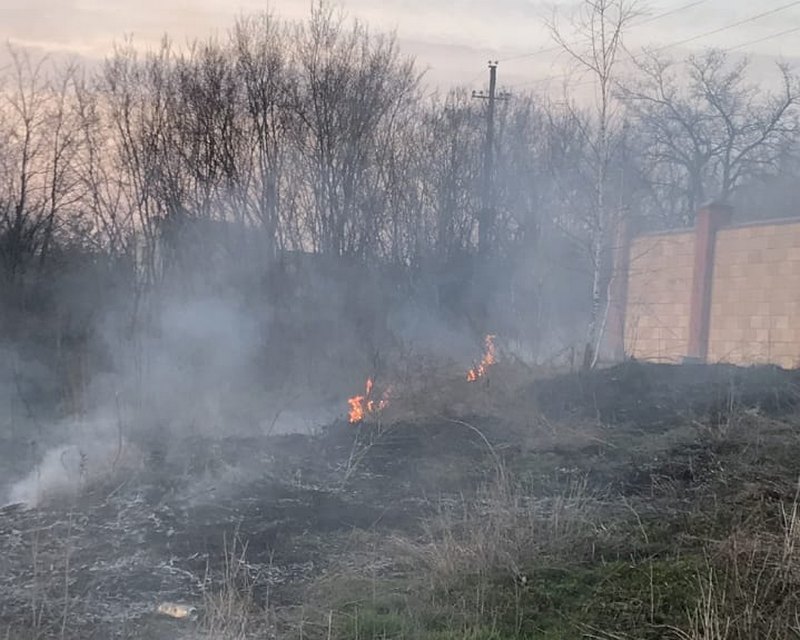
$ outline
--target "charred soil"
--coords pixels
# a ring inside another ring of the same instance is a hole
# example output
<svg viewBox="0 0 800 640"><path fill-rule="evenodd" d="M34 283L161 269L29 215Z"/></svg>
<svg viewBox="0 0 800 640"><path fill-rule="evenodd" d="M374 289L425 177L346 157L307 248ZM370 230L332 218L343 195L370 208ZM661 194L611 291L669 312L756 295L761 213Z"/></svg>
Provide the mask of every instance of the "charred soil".
<svg viewBox="0 0 800 640"><path fill-rule="evenodd" d="M408 399L416 411L382 414L355 427L342 420L314 434L232 438L194 438L144 457L140 467L87 483L75 499L47 502L32 510L13 505L0 509L0 627L11 638L257 638L790 638L800 618L800 523L798 492L800 469L800 374L779 369L626 364L608 369L536 380L530 371L497 369L484 384L444 383L436 408ZM187 604L198 614L177 620L156 611L165 602ZM480 402L464 403L459 394L480 395Z"/></svg>

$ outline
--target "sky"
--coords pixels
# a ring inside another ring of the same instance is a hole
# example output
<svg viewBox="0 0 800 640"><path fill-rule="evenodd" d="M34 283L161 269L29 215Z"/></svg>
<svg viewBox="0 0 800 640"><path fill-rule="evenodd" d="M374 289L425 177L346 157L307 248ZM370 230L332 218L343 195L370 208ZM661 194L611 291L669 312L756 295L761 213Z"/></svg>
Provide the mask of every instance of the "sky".
<svg viewBox="0 0 800 640"><path fill-rule="evenodd" d="M486 82L488 60L500 60L499 75L501 86L538 89L560 83L559 77L568 68L565 56L550 51L528 55L553 45L544 24L556 11L565 21L579 0L340 0L346 13L381 30L395 30L403 51L415 57L430 87L446 87L461 83L480 89ZM93 0L0 0L0 40L35 51L99 61L126 35L145 47L158 41L166 31L176 43L223 33L240 14L271 10L274 14L295 20L309 15L311 0ZM787 0L654 0L640 4L644 14L629 29L625 44L633 51L642 46L663 46L700 36L696 41L666 50L677 56L711 47L735 48L736 54L749 53L756 70L777 59L800 63L800 3ZM744 24L713 34L703 34L746 19ZM748 18L782 7L786 8L753 20ZM797 32L776 37L781 32L797 27ZM7 52L2 51L0 61L7 60Z"/></svg>

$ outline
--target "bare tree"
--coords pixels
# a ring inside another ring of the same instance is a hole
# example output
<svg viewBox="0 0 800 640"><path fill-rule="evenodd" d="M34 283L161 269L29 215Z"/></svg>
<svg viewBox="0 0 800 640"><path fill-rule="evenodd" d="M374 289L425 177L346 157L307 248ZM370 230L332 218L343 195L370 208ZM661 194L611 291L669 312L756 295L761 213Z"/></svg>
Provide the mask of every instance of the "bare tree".
<svg viewBox="0 0 800 640"><path fill-rule="evenodd" d="M298 43L297 59L300 71L297 105L302 125L297 131L297 142L305 169L305 177L309 190L307 232L316 250L333 255L370 253L385 211L377 209L366 193L372 171L380 171L380 136L385 126L392 126L397 108L416 87L417 77L412 60L401 58L393 36L373 35L357 22L348 30L341 15L323 3L314 8L309 24L298 28L296 36Z"/></svg>
<svg viewBox="0 0 800 640"><path fill-rule="evenodd" d="M29 55L10 47L13 73L13 80L0 104L0 146L2 150L0 164L0 255L6 276L13 279L27 271L34 262L42 267L47 259L62 222L69 222L67 212L81 197L79 181L76 177L76 158L81 146L74 99L74 66L59 70L49 66L47 57L34 61Z"/></svg>
<svg viewBox="0 0 800 640"><path fill-rule="evenodd" d="M584 357L584 366L588 368L596 364L602 328L601 316L604 304L604 291L603 280L608 260L610 221L610 214L606 196L613 141L619 125L617 105L614 96L619 56L623 49L623 35L628 25L637 14L635 0L583 0L577 15L571 23L572 30L566 32L554 17L548 25L554 39L581 72L588 73L595 87L595 113L590 125L581 130L591 149L591 162L593 169L593 207L589 228L592 268L592 301Z"/></svg>
<svg viewBox="0 0 800 640"><path fill-rule="evenodd" d="M134 225L134 208L129 200L127 191L121 181L123 171L115 151L115 133L112 119L107 117L106 106L96 78L82 74L76 78L75 102L80 131L82 152L77 167L78 178L81 182L83 197L80 205L89 213L89 220L83 220L84 226L81 238L87 247L99 253L105 253L111 257L133 257L136 232Z"/></svg>
<svg viewBox="0 0 800 640"><path fill-rule="evenodd" d="M274 259L277 247L288 245L288 239L280 234L280 217L282 205L288 205L290 198L284 196L291 188L291 182L286 180L287 164L291 162L290 133L295 124L293 99L295 78L291 74L286 28L268 13L261 16L241 19L234 28L232 42L236 76L242 85L244 108L246 148L242 150L247 170L239 186L239 194L248 212L248 219L260 227L264 241L264 252L268 260Z"/></svg>
<svg viewBox="0 0 800 640"><path fill-rule="evenodd" d="M159 250L160 224L168 212L176 209L176 201L182 194L180 182L174 179L177 169L175 160L167 153L172 148L170 115L176 112L169 107L172 99L169 76L169 62L172 56L171 44L165 39L158 50L142 60L132 42L118 48L106 62L99 84L102 117L108 118L109 137L110 141L104 160L114 168L116 184L120 197L133 220L137 264L144 286L153 285L161 279L161 258Z"/></svg>
<svg viewBox="0 0 800 640"><path fill-rule="evenodd" d="M642 147L642 163L664 221L670 224L690 223L698 206L710 197L726 200L745 182L773 170L787 148L798 136L798 101L800 97L800 83L785 64L778 64L780 90L771 93L748 80L748 60L733 63L724 52L712 50L701 56L691 56L680 64L651 53L641 57L637 64L638 74L620 90L635 127L646 142Z"/></svg>
<svg viewBox="0 0 800 640"><path fill-rule="evenodd" d="M321 1L305 24L284 22L267 14L239 20L228 36L174 48L167 38L155 50L143 54L130 42L119 47L98 74L73 72L53 78L21 59L0 115L0 208L4 237L25 240L3 245L3 259L22 264L7 246L43 263L68 239L98 254L127 259L138 266L135 299L149 291L161 293L169 283L228 285L220 279L243 276L277 282L292 251L327 255L326 263L364 274L364 263L388 267L406 285L451 298L457 317L469 317L477 330L496 324L510 334L499 316L517 314L519 322L563 324L544 319L541 300L569 275L570 289L583 300L574 317L590 316L585 357L589 366L596 361L614 216L623 209L628 195L616 170L623 137L614 91L622 34L634 8L627 0L591 0L573 23L577 39L553 22L553 34L579 70L590 75L598 96L592 108L579 108L571 98L560 104L518 96L499 105L496 115L495 227L490 248L479 265L475 260L481 199L482 118L479 105L461 89L433 99L421 92L413 61L402 56L392 35L375 35ZM503 309L492 318L481 315L478 300L490 310ZM640 126L628 138L641 139L646 128Z"/></svg>
<svg viewBox="0 0 800 640"><path fill-rule="evenodd" d="M465 90L452 91L441 103L434 103L425 115L422 148L427 149L427 161L423 176L427 189L427 206L430 212L430 225L433 232L430 238L431 247L440 258L452 259L464 254L475 246L479 208L477 189L480 183L481 160L480 115Z"/></svg>

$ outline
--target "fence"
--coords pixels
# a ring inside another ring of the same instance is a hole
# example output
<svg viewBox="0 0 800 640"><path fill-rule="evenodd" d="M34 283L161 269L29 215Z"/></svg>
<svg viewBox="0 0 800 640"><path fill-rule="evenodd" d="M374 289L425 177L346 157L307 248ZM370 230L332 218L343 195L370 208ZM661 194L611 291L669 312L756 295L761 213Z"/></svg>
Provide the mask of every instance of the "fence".
<svg viewBox="0 0 800 640"><path fill-rule="evenodd" d="M800 366L800 219L776 220L752 224L730 225L732 209L718 204L711 204L699 210L694 230L641 235L632 238L623 232L617 252L608 327L609 344L616 357L630 356L642 360L666 362L694 361L742 364L775 364L788 368Z"/></svg>

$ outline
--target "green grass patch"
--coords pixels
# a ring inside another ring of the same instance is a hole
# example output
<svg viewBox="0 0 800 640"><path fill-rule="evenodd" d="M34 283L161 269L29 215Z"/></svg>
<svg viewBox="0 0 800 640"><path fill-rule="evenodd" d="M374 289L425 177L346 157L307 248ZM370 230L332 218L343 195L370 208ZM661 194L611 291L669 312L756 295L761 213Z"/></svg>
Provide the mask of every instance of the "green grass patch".
<svg viewBox="0 0 800 640"><path fill-rule="evenodd" d="M404 596L392 595L373 586L373 596L350 604L336 613L336 637L349 640L407 639L436 640L501 640L510 639L553 640L581 637L581 633L590 629L612 632L635 633L637 638L662 638L665 626L681 626L698 598L697 576L705 565L701 558L689 557L681 559L654 559L634 563L618 562L585 566L542 567L518 578L467 576L452 588L435 593L411 590Z"/></svg>

